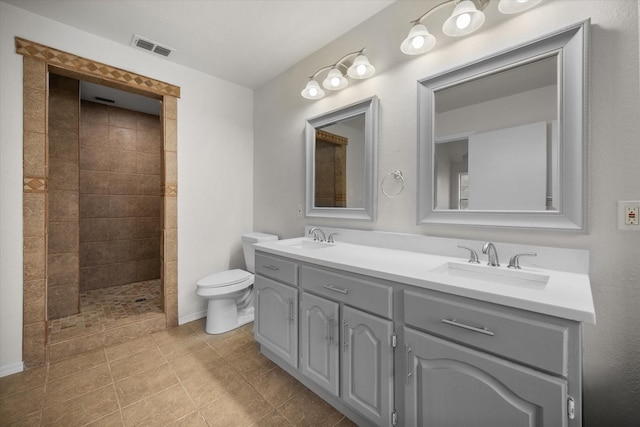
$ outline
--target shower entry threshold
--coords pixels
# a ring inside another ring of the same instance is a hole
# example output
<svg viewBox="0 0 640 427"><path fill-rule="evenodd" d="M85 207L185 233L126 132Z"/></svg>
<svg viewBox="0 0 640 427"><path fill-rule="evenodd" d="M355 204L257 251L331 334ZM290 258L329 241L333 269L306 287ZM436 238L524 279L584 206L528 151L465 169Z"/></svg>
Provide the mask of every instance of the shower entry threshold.
<svg viewBox="0 0 640 427"><path fill-rule="evenodd" d="M48 361L52 361L105 346L119 343L153 331L166 328L166 317L161 307L162 295L160 279L147 281L87 291L80 293L80 312L74 315L48 321L48 337L47 344Z"/></svg>

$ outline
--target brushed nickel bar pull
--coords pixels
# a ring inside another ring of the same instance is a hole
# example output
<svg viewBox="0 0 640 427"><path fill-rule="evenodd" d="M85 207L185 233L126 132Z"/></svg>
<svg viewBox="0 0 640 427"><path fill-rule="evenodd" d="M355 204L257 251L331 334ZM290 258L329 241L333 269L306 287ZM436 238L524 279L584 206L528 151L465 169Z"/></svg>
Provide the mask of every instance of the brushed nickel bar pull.
<svg viewBox="0 0 640 427"><path fill-rule="evenodd" d="M347 351L349 345L348 332L348 322L344 321L343 324L343 332L344 342L343 340L344 351Z"/></svg>
<svg viewBox="0 0 640 427"><path fill-rule="evenodd" d="M334 318L332 317L328 319L328 335L326 339L329 341L329 346L334 341L333 332L333 328Z"/></svg>
<svg viewBox="0 0 640 427"><path fill-rule="evenodd" d="M270 265L261 265L265 268L276 271L279 270L279 267Z"/></svg>
<svg viewBox="0 0 640 427"><path fill-rule="evenodd" d="M461 323L457 322L456 319L441 319L442 322L446 324L454 326L483 334L490 336L495 336L494 332L489 331L487 328L481 328L475 327Z"/></svg>
<svg viewBox="0 0 640 427"><path fill-rule="evenodd" d="M410 379L412 376L412 372L410 368L411 366L411 359L410 354L412 350L409 346L405 344L406 354L406 363L405 367L406 371L406 383L408 384L410 383Z"/></svg>
<svg viewBox="0 0 640 427"><path fill-rule="evenodd" d="M329 284L330 285L325 285L323 286L324 288L332 291L341 293L346 295L347 293L348 295L349 291L345 289L339 288L333 285Z"/></svg>
<svg viewBox="0 0 640 427"><path fill-rule="evenodd" d="M295 320L294 315L293 299L290 298L288 299L289 303L289 319L290 323L294 323Z"/></svg>

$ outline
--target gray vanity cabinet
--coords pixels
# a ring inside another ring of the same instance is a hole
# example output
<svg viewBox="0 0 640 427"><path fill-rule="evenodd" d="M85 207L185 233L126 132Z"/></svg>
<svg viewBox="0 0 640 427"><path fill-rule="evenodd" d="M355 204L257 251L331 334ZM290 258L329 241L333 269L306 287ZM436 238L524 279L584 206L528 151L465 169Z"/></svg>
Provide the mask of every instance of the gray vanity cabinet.
<svg viewBox="0 0 640 427"><path fill-rule="evenodd" d="M391 421L393 402L393 386L394 382L393 367L393 343L394 337L393 322L344 305L342 321L343 336L342 367L342 397L345 402L379 426L389 425Z"/></svg>
<svg viewBox="0 0 640 427"><path fill-rule="evenodd" d="M254 334L256 341L271 351L288 364L297 368L298 361L298 290L294 286L297 282L297 265L289 261L261 254L256 254L256 275L254 285L256 294L255 298L255 315ZM263 276L269 276L283 282L276 281Z"/></svg>
<svg viewBox="0 0 640 427"><path fill-rule="evenodd" d="M405 352L408 363L405 374L405 426L508 426L512 427L567 426L567 420L565 403L567 398L567 381L504 360L409 328L404 328Z"/></svg>
<svg viewBox="0 0 640 427"><path fill-rule="evenodd" d="M403 341L404 373L404 403L403 426L493 426L528 427L581 425L578 404L581 392L579 363L570 363L573 354L579 354L579 329L577 323L553 317L427 290L422 291L404 290L403 294L404 316Z"/></svg>
<svg viewBox="0 0 640 427"><path fill-rule="evenodd" d="M299 271L299 284L303 291L301 295L301 369L304 375L342 399L349 406L375 425L381 426L390 425L393 408L393 343L395 339L392 321L380 316L391 317L392 287L387 284L354 275L303 265ZM367 313L359 308L371 311L375 314Z"/></svg>
<svg viewBox="0 0 640 427"><path fill-rule="evenodd" d="M339 304L335 302L302 291L301 300L300 337L300 350L301 372L335 396L339 396L339 328L338 322Z"/></svg>

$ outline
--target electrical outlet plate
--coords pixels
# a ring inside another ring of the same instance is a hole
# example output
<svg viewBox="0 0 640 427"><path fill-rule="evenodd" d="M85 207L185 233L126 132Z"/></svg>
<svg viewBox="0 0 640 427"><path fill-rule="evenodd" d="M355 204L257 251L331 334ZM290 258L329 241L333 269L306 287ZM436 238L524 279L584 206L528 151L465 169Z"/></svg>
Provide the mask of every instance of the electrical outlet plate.
<svg viewBox="0 0 640 427"><path fill-rule="evenodd" d="M618 216L618 229L628 231L640 231L640 201L618 201L617 218Z"/></svg>

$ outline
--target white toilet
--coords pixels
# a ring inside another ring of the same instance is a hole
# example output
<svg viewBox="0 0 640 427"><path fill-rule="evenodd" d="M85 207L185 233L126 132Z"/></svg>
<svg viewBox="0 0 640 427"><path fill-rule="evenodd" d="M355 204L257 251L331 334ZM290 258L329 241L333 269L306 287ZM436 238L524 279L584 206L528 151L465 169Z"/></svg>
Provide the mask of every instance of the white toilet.
<svg viewBox="0 0 640 427"><path fill-rule="evenodd" d="M253 232L242 235L243 250L246 264L248 271L237 269L213 273L201 279L197 283L196 295L203 297L208 299L208 305L206 327L206 332L210 334L218 334L226 332L253 321L254 317L253 292L255 251L253 245L255 243L278 240L278 236L257 232Z"/></svg>

